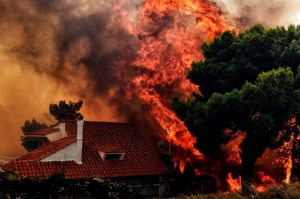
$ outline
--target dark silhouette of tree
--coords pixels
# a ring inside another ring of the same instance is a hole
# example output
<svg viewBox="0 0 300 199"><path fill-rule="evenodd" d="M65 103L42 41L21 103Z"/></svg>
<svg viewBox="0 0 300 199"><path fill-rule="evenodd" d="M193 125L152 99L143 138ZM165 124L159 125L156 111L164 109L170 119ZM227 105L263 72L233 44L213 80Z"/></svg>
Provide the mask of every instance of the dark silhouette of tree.
<svg viewBox="0 0 300 199"><path fill-rule="evenodd" d="M186 181L187 182L191 182L195 180L196 178L196 172L195 172L193 167L192 166L189 161L187 161L184 168L183 175Z"/></svg>
<svg viewBox="0 0 300 199"><path fill-rule="evenodd" d="M49 111L51 115L55 117L55 118L59 123L59 121L64 119L69 120L74 120L83 116L79 112L83 104L83 101L79 100L78 102L73 102L71 101L67 104L64 100L60 100L58 104L50 104L49 107ZM37 122L34 118L31 122L27 120L21 128L24 134L31 132L35 130L43 128L47 128L47 124ZM39 147L37 141L22 141L22 145L27 151L31 151Z"/></svg>
<svg viewBox="0 0 300 199"><path fill-rule="evenodd" d="M31 122L28 120L25 121L24 126L21 127L22 132L25 134L33 131L38 129L45 128L48 126L44 123L40 123L35 120L35 118L33 118Z"/></svg>
<svg viewBox="0 0 300 199"><path fill-rule="evenodd" d="M70 101L68 105L64 100L62 100L57 104L50 104L49 109L50 114L55 117L56 120L59 121L63 119L69 120L73 120L82 115L78 112L82 106L83 102L84 101L79 100L78 102L72 102Z"/></svg>
<svg viewBox="0 0 300 199"><path fill-rule="evenodd" d="M35 120L35 118L33 118L31 122L28 120L25 121L24 126L21 127L21 129L24 135L27 133L43 128L47 128L47 125L44 123L40 123ZM31 151L39 147L36 141L22 141L21 145L25 147L24 148L28 151Z"/></svg>
<svg viewBox="0 0 300 199"><path fill-rule="evenodd" d="M172 106L177 115L183 120L191 133L197 137L196 148L206 155L214 155L219 149L221 144L225 144L235 137L236 132L243 131L247 135L240 145L242 165L241 172L242 181L249 185L253 168L256 161L267 148L275 149L281 146L285 141L289 141L292 135L298 137L300 121L300 75L297 71L300 63L300 47L299 43L300 33L300 26L290 26L287 30L283 27L265 30L261 25L256 25L237 36L234 32L226 31L210 43L203 43L202 48L205 60L192 63L192 68L187 75L188 79L199 86L201 94L193 93L193 97L184 102L177 97L173 97Z"/></svg>

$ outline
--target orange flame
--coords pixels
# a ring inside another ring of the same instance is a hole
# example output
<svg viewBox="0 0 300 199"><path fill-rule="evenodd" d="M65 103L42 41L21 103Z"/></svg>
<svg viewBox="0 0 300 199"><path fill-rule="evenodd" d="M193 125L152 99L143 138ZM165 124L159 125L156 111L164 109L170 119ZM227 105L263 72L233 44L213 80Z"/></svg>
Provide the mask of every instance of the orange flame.
<svg viewBox="0 0 300 199"><path fill-rule="evenodd" d="M260 171L258 172L257 173L257 174L259 178L260 181L264 184L273 184L277 182L269 175L265 175L265 173L261 171Z"/></svg>
<svg viewBox="0 0 300 199"><path fill-rule="evenodd" d="M120 72L119 77L123 80L122 84L126 92L126 96L130 99L133 94L137 94L146 106L151 115L153 116L163 129L170 128L170 133L162 135L176 146L186 149L192 157L174 154L173 159L180 159L181 163L180 168L183 169L184 163L191 158L203 159L204 157L199 151L193 148L197 138L193 137L180 119L170 109L171 96L176 95L185 99L190 96L192 92L199 92L198 87L186 79L186 74L191 65L192 61L197 61L203 58L199 46L205 41L210 40L228 28L224 22L224 17L219 13L217 8L206 1L178 0L146 0L144 6L138 10L138 20L136 24L129 23L137 20L129 17L131 16L125 12L118 12L118 3L114 8L119 15L117 18L119 24L124 26L130 34L135 34L140 38L142 46L138 52L138 56L133 63L138 69L149 72L144 72L132 79L124 79ZM116 61L117 68L116 72L124 70L125 64L123 59ZM174 93L168 93L171 86ZM126 23L122 20L126 19Z"/></svg>
<svg viewBox="0 0 300 199"><path fill-rule="evenodd" d="M292 169L292 150L294 138L294 135L291 135L290 140L289 142L286 142L282 148L286 149L287 152L286 153L287 158L284 159L284 165L286 176L286 178L282 181L285 183L289 184L290 182L291 173Z"/></svg>
<svg viewBox="0 0 300 199"><path fill-rule="evenodd" d="M196 1L192 0L145 0L143 5L136 13L137 18L133 18L129 11L121 10L122 4L116 4L111 11L117 14L115 19L119 25L124 27L127 32L134 35L139 38L141 46L134 61L129 63L136 68L137 75L133 78L122 75L125 71L128 64L126 61L126 52L124 52L124 57L115 62L115 69L128 98L137 95L141 99L147 110L160 125L164 129L170 129L169 133L165 132L162 136L176 146L186 151L172 155L173 159L180 159L180 167L182 171L186 161L197 159L204 160L205 158L199 151L194 148L196 138L192 136L184 124L174 113L170 108L170 100L173 95L177 95L182 99L187 99L192 92L199 92L198 87L186 79L187 72L190 68L192 61L197 61L203 59L202 53L199 47L203 42L212 40L217 35L227 29L233 29L225 23L225 19L216 6L203 0ZM238 142L231 150L231 155L227 157L227 162L241 164ZM232 172L227 175L227 181L230 186L230 190L241 189L241 178L232 179ZM269 176L261 173L259 178L263 184L267 182L273 183L272 178ZM265 185L256 188L260 190L265 190ZM244 136L241 134L237 140L241 141ZM196 172L201 175L201 170Z"/></svg>
<svg viewBox="0 0 300 199"><path fill-rule="evenodd" d="M287 159L287 161L284 166L286 170L286 177L283 182L289 184L290 182L291 173L292 169L292 157L290 153Z"/></svg>
<svg viewBox="0 0 300 199"><path fill-rule="evenodd" d="M239 176L238 178L234 179L233 180L232 173L229 173L227 177L227 182L229 186L229 190L232 191L237 190L241 190L241 177Z"/></svg>

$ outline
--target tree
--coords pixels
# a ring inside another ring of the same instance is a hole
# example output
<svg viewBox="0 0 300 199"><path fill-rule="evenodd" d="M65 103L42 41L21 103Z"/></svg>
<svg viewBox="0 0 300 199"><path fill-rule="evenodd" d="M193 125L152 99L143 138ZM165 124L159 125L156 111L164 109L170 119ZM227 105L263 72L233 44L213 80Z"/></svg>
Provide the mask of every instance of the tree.
<svg viewBox="0 0 300 199"><path fill-rule="evenodd" d="M188 183L193 181L196 180L196 173L193 168L189 161L187 161L184 168L183 172L184 180Z"/></svg>
<svg viewBox="0 0 300 199"><path fill-rule="evenodd" d="M58 104L50 104L49 107L49 111L52 116L54 116L57 121L59 121L63 119L72 120L76 120L79 116L83 116L78 112L81 108L83 104L83 101L79 100L78 102L74 102L70 101L68 105L64 100L60 100ZM24 124L21 128L24 134L31 132L38 129L45 128L47 127L47 124L37 122L34 118L31 122L27 120L26 120ZM36 141L22 141L22 145L27 151L31 151L39 147Z"/></svg>
<svg viewBox="0 0 300 199"><path fill-rule="evenodd" d="M192 63L192 67L187 76L190 81L198 85L201 94L193 93L193 97L184 102L175 96L171 104L175 112L185 123L190 132L197 137L196 148L206 155L212 155L218 151L221 144L227 144L238 131L245 132L246 136L240 145L242 165L241 172L242 181L249 183L254 165L258 157L262 155L266 148L276 148L281 146L285 141L289 141L292 134L298 136L300 117L297 119L300 112L300 75L297 71L300 61L299 46L295 47L298 43L300 36L300 26L290 26L286 31L284 27L266 30L260 25L256 25L237 36L234 32L226 31L210 43L203 43L202 48L205 60Z"/></svg>
<svg viewBox="0 0 300 199"><path fill-rule="evenodd" d="M68 105L64 100L62 100L58 103L60 104L50 104L49 109L50 114L55 117L56 120L59 121L63 119L72 120L73 120L81 116L81 113L78 112L82 106L83 102L84 101L79 100L78 102L74 102L70 101Z"/></svg>
<svg viewBox="0 0 300 199"><path fill-rule="evenodd" d="M24 126L21 127L21 129L24 135L27 135L25 134L33 131L36 130L43 128L47 128L47 125L44 123L40 123L35 120L35 118L33 118L31 122L28 120L25 121ZM22 141L21 145L25 147L24 148L28 151L31 151L37 148L38 146L36 141Z"/></svg>

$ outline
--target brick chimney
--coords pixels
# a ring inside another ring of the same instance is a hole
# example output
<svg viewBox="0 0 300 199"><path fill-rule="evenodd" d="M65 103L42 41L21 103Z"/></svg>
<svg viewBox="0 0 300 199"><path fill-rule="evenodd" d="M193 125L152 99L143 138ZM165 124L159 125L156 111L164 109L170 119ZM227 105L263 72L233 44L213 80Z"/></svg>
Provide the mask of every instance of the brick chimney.
<svg viewBox="0 0 300 199"><path fill-rule="evenodd" d="M81 157L82 159L82 147L83 131L83 126L84 120L82 119L78 119L77 122L77 147L76 160L77 164L82 164Z"/></svg>

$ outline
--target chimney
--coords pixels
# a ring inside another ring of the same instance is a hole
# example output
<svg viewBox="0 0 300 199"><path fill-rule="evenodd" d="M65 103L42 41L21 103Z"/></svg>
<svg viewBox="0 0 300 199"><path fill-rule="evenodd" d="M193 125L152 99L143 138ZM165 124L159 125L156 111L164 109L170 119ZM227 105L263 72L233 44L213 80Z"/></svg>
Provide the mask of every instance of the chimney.
<svg viewBox="0 0 300 199"><path fill-rule="evenodd" d="M84 120L82 119L78 119L77 122L77 146L76 161L78 164L82 164L81 158L82 156L82 147L83 131L83 126Z"/></svg>
<svg viewBox="0 0 300 199"><path fill-rule="evenodd" d="M62 120L59 126L61 135L63 136L61 137L67 137L67 134L65 130L65 122L63 121Z"/></svg>

